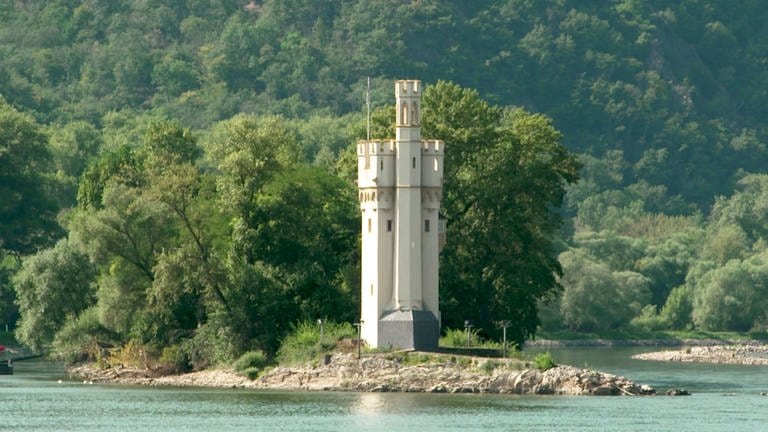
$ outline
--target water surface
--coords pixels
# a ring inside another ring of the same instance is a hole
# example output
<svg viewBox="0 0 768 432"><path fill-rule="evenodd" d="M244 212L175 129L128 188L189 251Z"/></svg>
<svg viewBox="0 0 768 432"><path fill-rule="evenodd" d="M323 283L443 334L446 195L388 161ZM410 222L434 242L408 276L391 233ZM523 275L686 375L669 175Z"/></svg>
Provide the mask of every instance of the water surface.
<svg viewBox="0 0 768 432"><path fill-rule="evenodd" d="M649 348L580 348L551 350L556 361L620 374L663 390L669 387L683 387L694 393L689 397L587 397L480 395L278 392L224 389L176 388L150 388L129 386L84 384L66 379L60 365L38 362L16 363L16 375L0 377L0 430L41 431L404 431L581 431L628 431L651 430L700 431L762 431L768 429L768 397L760 396L760 392L768 391L767 367L676 364L631 360L630 355Z"/></svg>

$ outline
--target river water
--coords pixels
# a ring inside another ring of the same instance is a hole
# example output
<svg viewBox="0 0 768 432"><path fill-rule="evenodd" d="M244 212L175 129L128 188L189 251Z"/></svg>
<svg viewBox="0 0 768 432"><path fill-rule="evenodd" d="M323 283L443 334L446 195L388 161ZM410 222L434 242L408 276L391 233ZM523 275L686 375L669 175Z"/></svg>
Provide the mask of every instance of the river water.
<svg viewBox="0 0 768 432"><path fill-rule="evenodd" d="M581 348L551 350L557 362L620 374L662 390L670 387L685 388L694 395L687 397L587 397L480 395L280 392L224 389L176 388L150 388L131 386L86 384L67 380L61 365L41 362L18 362L14 376L0 376L0 431L368 431L646 431L763 431L768 430L768 397L759 394L768 391L768 367L676 364L631 360L630 355L649 348Z"/></svg>

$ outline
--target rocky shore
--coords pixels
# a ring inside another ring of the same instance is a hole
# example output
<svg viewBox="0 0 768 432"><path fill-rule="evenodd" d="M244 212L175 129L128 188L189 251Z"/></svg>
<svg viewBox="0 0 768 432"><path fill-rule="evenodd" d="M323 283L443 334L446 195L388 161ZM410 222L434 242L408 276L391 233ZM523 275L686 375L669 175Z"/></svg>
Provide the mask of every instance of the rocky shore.
<svg viewBox="0 0 768 432"><path fill-rule="evenodd" d="M155 376L148 371L124 368L99 369L93 365L83 365L70 369L71 377L89 382L107 382L162 386L196 386L288 390L383 392L479 393L520 394L595 395L650 395L656 392L651 387L637 384L623 377L591 370L567 366L559 366L543 371L521 367L522 363L514 360L467 358L452 358L444 359L424 356L415 364L401 356L382 354L367 355L358 360L354 354L337 353L330 358L327 364L311 365L300 367L278 367L267 371L255 380L250 380L230 370L209 370L179 375Z"/></svg>
<svg viewBox="0 0 768 432"><path fill-rule="evenodd" d="M637 359L646 360L680 362L690 362L720 364L743 365L768 365L768 345L757 343L746 343L742 344L705 346L695 346L677 350L670 350L638 354L632 357Z"/></svg>

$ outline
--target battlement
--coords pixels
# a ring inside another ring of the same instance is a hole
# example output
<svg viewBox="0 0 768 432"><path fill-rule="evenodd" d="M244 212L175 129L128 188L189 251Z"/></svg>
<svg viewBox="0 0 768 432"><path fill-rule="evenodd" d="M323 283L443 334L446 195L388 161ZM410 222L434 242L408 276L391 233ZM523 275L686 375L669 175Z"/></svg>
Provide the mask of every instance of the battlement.
<svg viewBox="0 0 768 432"><path fill-rule="evenodd" d="M406 97L411 98L416 97L420 97L420 80L399 80L395 82L395 92L396 98Z"/></svg>
<svg viewBox="0 0 768 432"><path fill-rule="evenodd" d="M422 140L421 144L422 148L422 153L444 154L445 148L444 142L441 140Z"/></svg>
<svg viewBox="0 0 768 432"><path fill-rule="evenodd" d="M396 151L395 140L384 140L376 139L374 140L360 140L357 144L357 156L394 155Z"/></svg>

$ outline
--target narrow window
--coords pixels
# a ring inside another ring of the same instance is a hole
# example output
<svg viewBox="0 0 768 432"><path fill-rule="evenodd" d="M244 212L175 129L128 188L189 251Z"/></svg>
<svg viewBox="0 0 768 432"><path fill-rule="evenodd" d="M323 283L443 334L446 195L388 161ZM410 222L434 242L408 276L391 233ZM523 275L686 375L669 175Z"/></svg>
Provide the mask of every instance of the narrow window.
<svg viewBox="0 0 768 432"><path fill-rule="evenodd" d="M372 222L370 218L368 220L368 232L370 233L372 230Z"/></svg>
<svg viewBox="0 0 768 432"><path fill-rule="evenodd" d="M416 166L416 159L417 158L413 157L412 162L412 166L415 170Z"/></svg>
<svg viewBox="0 0 768 432"><path fill-rule="evenodd" d="M430 220L426 219L428 220L425 220L425 226L424 224L425 230L425 232L430 232Z"/></svg>
<svg viewBox="0 0 768 432"><path fill-rule="evenodd" d="M372 283L370 286L370 295L373 296L374 292L374 288Z"/></svg>
<svg viewBox="0 0 768 432"><path fill-rule="evenodd" d="M380 162L380 170L383 171L384 169L384 164L382 159Z"/></svg>
<svg viewBox="0 0 768 432"><path fill-rule="evenodd" d="M438 171L438 161L436 157L434 160L434 171Z"/></svg>
<svg viewBox="0 0 768 432"><path fill-rule="evenodd" d="M392 220L387 220L387 231L390 232L392 231Z"/></svg>

